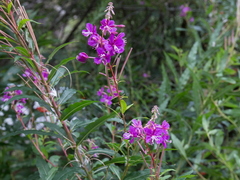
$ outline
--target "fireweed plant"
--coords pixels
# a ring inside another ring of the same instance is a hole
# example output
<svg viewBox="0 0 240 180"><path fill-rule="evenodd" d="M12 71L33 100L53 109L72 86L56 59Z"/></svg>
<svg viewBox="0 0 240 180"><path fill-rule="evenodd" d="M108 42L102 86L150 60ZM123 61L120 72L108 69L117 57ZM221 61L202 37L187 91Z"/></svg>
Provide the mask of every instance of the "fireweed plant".
<svg viewBox="0 0 240 180"><path fill-rule="evenodd" d="M86 23L86 28L82 32L83 36L88 38L87 44L96 51L95 56L90 56L84 52L80 52L76 57L71 57L63 60L57 65L52 68L48 63L59 49L69 44L69 42L55 49L50 55L46 62L40 51L31 23L38 23L29 19L27 13L18 0L13 2L9 0L3 0L0 4L0 16L1 26L5 29L0 31L0 51L9 55L10 58L14 60L15 64L21 68L23 72L17 75L22 79L24 85L14 85L10 84L3 93L2 100L4 102L3 106L11 104L11 107L16 113L17 120L21 123L23 130L1 137L2 139L19 134L24 134L31 142L33 146L33 150L36 155L36 165L40 176L35 178L44 180L75 179L113 179L130 179L136 176L136 172L141 178L156 179L162 178L161 168L164 151L170 141L169 130L170 126L165 119L160 125L156 121L159 115L157 106L152 109L153 115L144 127L140 119L132 119L132 125L128 128L124 113L133 105L128 105L124 100L125 96L123 91L119 89L119 84L124 69L131 52L131 48L119 71L119 67L121 59L120 54L124 52L126 43L125 34L122 32L118 32L118 28L124 28L124 25L118 25L111 19L114 14L113 8L113 3L109 3L105 11L106 15L104 19L100 21L99 34L97 26L90 23ZM106 77L107 83L95 93L106 106L109 113L88 123L80 133L75 126L82 126L82 122L71 119L74 114L90 104L96 103L96 101L84 100L63 106L67 104L69 99L76 93L76 90L67 88L61 93L57 92L56 87L59 81L64 75L65 69L62 65L76 59L82 63L86 63L91 58L96 65L101 65L105 67L105 73L99 73ZM88 135L102 125L112 118L112 143L105 142L109 149L103 148L92 139L88 139ZM44 119L43 128L37 128L37 123L35 114L42 113ZM131 171L131 167L140 164L144 164L139 172ZM64 157L56 155L52 152L58 146L61 150ZM38 107L33 108L30 113L31 106L31 102L37 103ZM114 163L121 163L125 166L121 168ZM135 152L137 145L140 151ZM114 103L116 109L111 108ZM62 163L59 158L65 159ZM29 91L32 93L28 96Z"/></svg>

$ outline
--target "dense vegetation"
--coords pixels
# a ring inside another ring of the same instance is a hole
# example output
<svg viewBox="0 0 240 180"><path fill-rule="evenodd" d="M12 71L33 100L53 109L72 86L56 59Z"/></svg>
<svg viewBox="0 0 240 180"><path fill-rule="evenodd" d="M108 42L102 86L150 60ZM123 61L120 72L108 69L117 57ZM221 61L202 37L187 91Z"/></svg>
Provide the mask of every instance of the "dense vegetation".
<svg viewBox="0 0 240 180"><path fill-rule="evenodd" d="M187 1L153 0L125 0L113 1L115 15L113 17L116 24L126 25L118 29L119 33L125 32L126 43L120 45L126 50L114 60L117 51L112 53L113 58L109 64L96 64L90 59L83 63L76 60L77 54L81 61L85 61L82 52L95 57L97 48L88 45L88 37L82 36L82 30L86 29L86 23L91 23L99 27L109 1L79 0L56 0L52 2L39 0L34 2L26 0L21 2L30 17L21 19L15 12L16 32L12 31L5 23L11 15L19 5L7 0L2 0L0 15L0 71L2 99L1 103L0 130L0 179L6 180L41 179L159 179L190 179L235 180L240 179L240 136L239 99L240 73L239 69L240 1L234 0ZM146 132L147 123L153 120L163 128L165 121L171 125L165 135L170 138L148 145L144 135L137 137L133 143L129 143L127 136L132 135L129 126L134 126L134 119L141 120ZM116 93L110 104L105 93L96 95L100 88L109 85L117 89L110 89L112 94ZM27 106L27 114L22 113L16 105L18 101ZM38 43L35 43L30 28L30 21ZM56 97L52 96L53 91L57 93ZM159 107L150 112L155 105ZM50 111L55 118L51 119ZM7 92L14 92L14 96ZM167 142L166 149L163 142ZM120 79L114 79L115 75Z"/></svg>

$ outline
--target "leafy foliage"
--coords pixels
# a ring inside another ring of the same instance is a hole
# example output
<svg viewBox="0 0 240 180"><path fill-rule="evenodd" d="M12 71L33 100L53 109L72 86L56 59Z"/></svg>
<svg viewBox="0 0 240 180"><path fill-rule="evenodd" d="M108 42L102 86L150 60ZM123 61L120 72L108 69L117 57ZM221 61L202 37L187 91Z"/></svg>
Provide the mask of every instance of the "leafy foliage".
<svg viewBox="0 0 240 180"><path fill-rule="evenodd" d="M0 23L1 40L0 55L0 65L1 90L5 92L21 90L24 94L13 97L5 102L1 102L0 131L0 179L78 179L82 177L86 179L141 179L153 179L151 165L151 158L144 153L137 143L130 144L121 138L133 118L138 118L147 122L152 105L158 105L160 114L159 123L165 119L171 124L170 134L172 142L165 151L160 174L161 179L172 179L176 180L193 179L211 179L215 180L240 179L240 160L239 139L240 128L239 113L239 45L239 16L238 1L225 1L219 0L211 1L177 1L173 2L148 0L142 1L121 1L114 3L116 24L124 23L127 37L126 50L133 46L133 51L126 66L126 70L119 82L119 88L124 91L124 97L109 108L98 102L97 91L106 81L99 72L103 71L103 66L96 66L90 63L81 64L74 60L80 49L88 54L92 54L92 49L86 46L86 40L82 38L81 33L87 23L97 23L103 16L107 1L68 1L58 0L51 3L42 1L34 2L25 0L23 4L28 11L30 18L18 19L15 29L19 31L19 36L25 38L25 43L21 44L12 31L4 22ZM12 109L21 98L28 98L27 107L28 113L24 114L21 120ZM41 81L37 86L35 81L22 75L25 68L30 68ZM15 4L11 2L6 5L2 0L1 5L7 14L0 16L4 18L11 13ZM183 5L191 7L192 11L185 17L181 17L179 7ZM46 81L40 76L45 66L51 70ZM23 85L13 87L4 91L5 87L11 83ZM32 24L37 41L29 29ZM188 21L190 16L194 17L194 22ZM50 113L57 114L54 118L50 117ZM121 58L126 57L127 53L123 53ZM7 46L9 41L13 47ZM10 60L6 53L11 54ZM153 145L149 150L155 150ZM50 88L37 88L46 86ZM36 107L35 102L40 106Z"/></svg>

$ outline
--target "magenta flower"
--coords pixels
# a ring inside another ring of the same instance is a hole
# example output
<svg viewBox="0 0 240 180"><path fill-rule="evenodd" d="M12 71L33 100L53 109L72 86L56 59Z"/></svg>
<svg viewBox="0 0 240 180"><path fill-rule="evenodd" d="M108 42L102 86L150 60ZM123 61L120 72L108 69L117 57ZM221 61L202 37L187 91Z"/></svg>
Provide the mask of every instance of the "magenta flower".
<svg viewBox="0 0 240 180"><path fill-rule="evenodd" d="M100 88L97 92L97 95L99 96L103 96L101 95L105 94L104 91L104 87Z"/></svg>
<svg viewBox="0 0 240 180"><path fill-rule="evenodd" d="M4 102L5 102L12 98L12 96L6 92L4 92L4 94L1 100Z"/></svg>
<svg viewBox="0 0 240 180"><path fill-rule="evenodd" d="M100 101L105 103L106 104L110 106L112 104L112 100L118 96L119 94L117 92L116 88L112 85L109 86L114 90L116 91L110 91L110 88L106 86L105 87L101 87L97 92L97 95L101 97ZM121 90L118 92L122 92Z"/></svg>
<svg viewBox="0 0 240 180"><path fill-rule="evenodd" d="M43 77L46 82L48 79L49 72L45 69L43 69L42 74Z"/></svg>
<svg viewBox="0 0 240 180"><path fill-rule="evenodd" d="M86 37L96 34L97 34L96 26L89 23L86 24L86 29L82 30L82 34Z"/></svg>
<svg viewBox="0 0 240 180"><path fill-rule="evenodd" d="M90 38L88 40L88 45L96 49L103 46L103 44L108 44L108 41L106 40L98 34L97 34L90 36Z"/></svg>
<svg viewBox="0 0 240 180"><path fill-rule="evenodd" d="M116 29L114 20L107 19L103 19L100 23L101 23L101 25L99 29L102 30L104 36L105 34L106 36L107 31L108 32L111 34L116 34L117 28Z"/></svg>
<svg viewBox="0 0 240 180"><path fill-rule="evenodd" d="M94 63L97 64L101 64L101 63L105 65L108 63L110 63L110 59L111 60L109 55L107 53L103 48L98 48L97 51L98 57L94 58Z"/></svg>
<svg viewBox="0 0 240 180"><path fill-rule="evenodd" d="M104 94L100 100L100 102L102 102L109 106L113 103L112 102L113 97L111 96L107 96L109 95Z"/></svg>
<svg viewBox="0 0 240 180"><path fill-rule="evenodd" d="M111 46L110 48L105 46L105 48L109 51L110 51L111 56L112 55L115 55L116 53L120 53L124 52L125 42L126 41L122 38L125 36L125 33L120 33L116 36L113 34L110 35L109 39L109 43Z"/></svg>
<svg viewBox="0 0 240 180"><path fill-rule="evenodd" d="M83 63L85 63L89 57L85 52L80 52L82 53L79 53L76 57L77 60Z"/></svg>
<svg viewBox="0 0 240 180"><path fill-rule="evenodd" d="M191 17L189 20L189 22L194 22L194 17Z"/></svg>
<svg viewBox="0 0 240 180"><path fill-rule="evenodd" d="M17 113L18 114L22 114L23 112L24 106L21 104L17 104L16 107L16 109L15 109Z"/></svg>
<svg viewBox="0 0 240 180"><path fill-rule="evenodd" d="M22 104L25 104L28 98L20 98L22 99L12 101L12 106L13 104L12 108L16 111L16 113L20 115L21 114L23 113L24 105ZM8 101L10 99L15 96L23 94L24 93L20 90L17 90L13 91L8 91L4 92L4 94L1 100L4 102ZM10 88L8 87L5 88L6 90Z"/></svg>
<svg viewBox="0 0 240 180"><path fill-rule="evenodd" d="M145 126L145 127L142 126L142 122L139 120L133 119L132 122L132 126L130 126L128 132L125 132L123 135L123 139L130 139L130 143L134 143L134 139L142 140L146 143L151 145L156 144L162 144L165 149L167 146L167 142L171 142L169 140L170 136L168 134L168 130L170 127L166 120L165 119L162 123L162 125L158 124L153 121L149 121Z"/></svg>
<svg viewBox="0 0 240 180"><path fill-rule="evenodd" d="M180 15L181 17L185 17L190 10L191 12L191 8L187 6L183 5L181 5L180 8L181 12Z"/></svg>
<svg viewBox="0 0 240 180"><path fill-rule="evenodd" d="M31 77L32 75L32 71L28 68L26 69L25 70L24 74L21 75L24 77Z"/></svg>
<svg viewBox="0 0 240 180"><path fill-rule="evenodd" d="M17 95L21 95L23 92L20 90L15 90L15 94Z"/></svg>

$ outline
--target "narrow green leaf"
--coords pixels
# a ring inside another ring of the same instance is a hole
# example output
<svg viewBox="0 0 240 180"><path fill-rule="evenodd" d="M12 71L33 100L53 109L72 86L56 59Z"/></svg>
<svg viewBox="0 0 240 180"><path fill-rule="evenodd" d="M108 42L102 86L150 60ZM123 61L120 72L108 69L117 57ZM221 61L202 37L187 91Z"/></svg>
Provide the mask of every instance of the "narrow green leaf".
<svg viewBox="0 0 240 180"><path fill-rule="evenodd" d="M13 97L7 101L3 104L4 106L9 104L15 100L19 100L25 98L27 98L37 102L41 105L39 106L45 107L47 110L52 111L51 107L44 101L41 99L35 96L27 95L17 95Z"/></svg>
<svg viewBox="0 0 240 180"><path fill-rule="evenodd" d="M28 92L29 91L33 92L42 93L40 91L35 88L31 88L24 86L14 86L16 87L12 87L8 89L4 90L4 92L13 91L17 90L21 90L23 92Z"/></svg>
<svg viewBox="0 0 240 180"><path fill-rule="evenodd" d="M202 118L202 124L203 128L207 133L209 130L209 122L204 115Z"/></svg>
<svg viewBox="0 0 240 180"><path fill-rule="evenodd" d="M71 177L75 176L75 173L79 173L83 174L83 170L79 167L71 167L69 168L63 168L58 171L55 175L53 179L54 180L64 180L69 179L67 178L72 179L74 179L69 177Z"/></svg>
<svg viewBox="0 0 240 180"><path fill-rule="evenodd" d="M65 120L78 111L91 104L96 102L98 101L83 100L85 101L78 102L71 105L63 111L62 115L60 119L61 120Z"/></svg>
<svg viewBox="0 0 240 180"><path fill-rule="evenodd" d="M202 88L200 84L200 80L197 78L196 74L192 73L193 80L192 91L193 89L192 93L192 97L194 102L195 109L198 115L199 113L200 115L201 110L202 94Z"/></svg>
<svg viewBox="0 0 240 180"><path fill-rule="evenodd" d="M106 154L112 156L113 156L117 153L115 151L108 149L96 148L98 149L94 149L87 152L87 154L92 154L90 155L97 154Z"/></svg>
<svg viewBox="0 0 240 180"><path fill-rule="evenodd" d="M182 90L184 88L188 81L190 77L190 73L193 69L195 66L197 62L197 52L199 45L199 43L197 42L195 42L188 55L188 60L187 69L184 70L186 71L184 71L179 79L179 88Z"/></svg>
<svg viewBox="0 0 240 180"><path fill-rule="evenodd" d="M163 171L160 175L161 176L170 171L177 171L174 169L167 169Z"/></svg>
<svg viewBox="0 0 240 180"><path fill-rule="evenodd" d="M74 89L66 89L62 94L58 102L58 104L63 104L69 99L76 93L76 90Z"/></svg>
<svg viewBox="0 0 240 180"><path fill-rule="evenodd" d="M162 112L167 106L170 99L170 95L169 92L171 91L169 79L165 68L163 64L162 67L162 72L163 80L161 86L159 87L158 96L159 112L162 113Z"/></svg>
<svg viewBox="0 0 240 180"><path fill-rule="evenodd" d="M93 168L93 170L95 170L102 167L103 166L108 166L112 164L125 164L127 160L125 157L116 157L108 161L104 162L104 164L99 165ZM143 163L143 160L141 156L131 156L128 162L131 166L135 166L140 163Z"/></svg>
<svg viewBox="0 0 240 180"><path fill-rule="evenodd" d="M22 57L22 59L27 61L34 70L35 66L35 64L34 66L32 59L26 57Z"/></svg>
<svg viewBox="0 0 240 180"><path fill-rule="evenodd" d="M33 22L37 24L41 24L33 20L29 19L23 19L19 22L18 26L18 30L20 30L28 21Z"/></svg>
<svg viewBox="0 0 240 180"><path fill-rule="evenodd" d="M7 9L8 15L11 11L13 3L10 1L7 6Z"/></svg>
<svg viewBox="0 0 240 180"><path fill-rule="evenodd" d="M72 60L76 59L76 57L70 57L66 59L63 59L58 65L54 66L49 75L48 79L51 80L52 78L56 73L58 69L58 68Z"/></svg>
<svg viewBox="0 0 240 180"><path fill-rule="evenodd" d="M48 173L50 169L48 165L41 157L37 157L36 160L36 165L38 169L38 170L41 180L47 180L48 178Z"/></svg>
<svg viewBox="0 0 240 180"><path fill-rule="evenodd" d="M54 51L50 54L48 59L46 63L47 65L49 62L58 51L62 48L70 44L75 43L77 42L69 42L64 44L63 44L54 49Z"/></svg>
<svg viewBox="0 0 240 180"><path fill-rule="evenodd" d="M174 78L177 84L178 82L178 80L179 76L175 67L170 57L164 52L165 57L166 61L167 64L169 68L174 76Z"/></svg>
<svg viewBox="0 0 240 180"><path fill-rule="evenodd" d="M15 49L24 56L29 57L30 57L30 55L27 49L24 48L20 46L16 46Z"/></svg>
<svg viewBox="0 0 240 180"><path fill-rule="evenodd" d="M51 80L51 82L50 82L52 86L53 86L57 85L60 80L64 77L64 74L66 70L65 68L59 68L54 76Z"/></svg>
<svg viewBox="0 0 240 180"><path fill-rule="evenodd" d="M119 167L113 164L112 163L109 167L113 174L116 175L119 180L121 180L120 169Z"/></svg>
<svg viewBox="0 0 240 180"><path fill-rule="evenodd" d="M52 180L54 177L58 169L57 167L53 167L48 171L47 178L44 180Z"/></svg>
<svg viewBox="0 0 240 180"><path fill-rule="evenodd" d="M17 44L18 43L14 40L10 38L4 36L0 36L0 39L9 41L10 42Z"/></svg>
<svg viewBox="0 0 240 180"><path fill-rule="evenodd" d="M24 135L33 134L44 135L48 136L52 136L61 138L61 136L56 134L52 132L47 132L39 130L20 130L22 131L18 131L6 134L6 135L0 137L0 140L10 137L15 136L21 134L26 134Z"/></svg>
<svg viewBox="0 0 240 180"><path fill-rule="evenodd" d="M78 139L77 138L77 143L78 145L82 143L87 137L88 135L94 131L99 127L104 124L104 122L108 120L108 119L113 117L117 115L116 112L112 112L111 114L107 114L107 115L101 117L95 121L86 126L84 131L80 133L80 135Z"/></svg>
<svg viewBox="0 0 240 180"><path fill-rule="evenodd" d="M173 144L175 147L176 148L180 151L181 155L185 156L183 157L186 158L187 158L187 156L184 148L182 142L180 142L180 141L175 135L171 133L171 138L173 142Z"/></svg>
<svg viewBox="0 0 240 180"><path fill-rule="evenodd" d="M147 179L150 175L150 169L147 169L143 170L137 172L133 172L129 174L126 178L123 179L126 180L143 180Z"/></svg>
<svg viewBox="0 0 240 180"><path fill-rule="evenodd" d="M48 122L42 122L45 126L49 127L52 131L57 133L58 134L62 137L65 138L66 136L66 134L64 130L56 124Z"/></svg>
<svg viewBox="0 0 240 180"><path fill-rule="evenodd" d="M124 100L120 100L121 113L124 114L127 109L127 105L125 101Z"/></svg>

